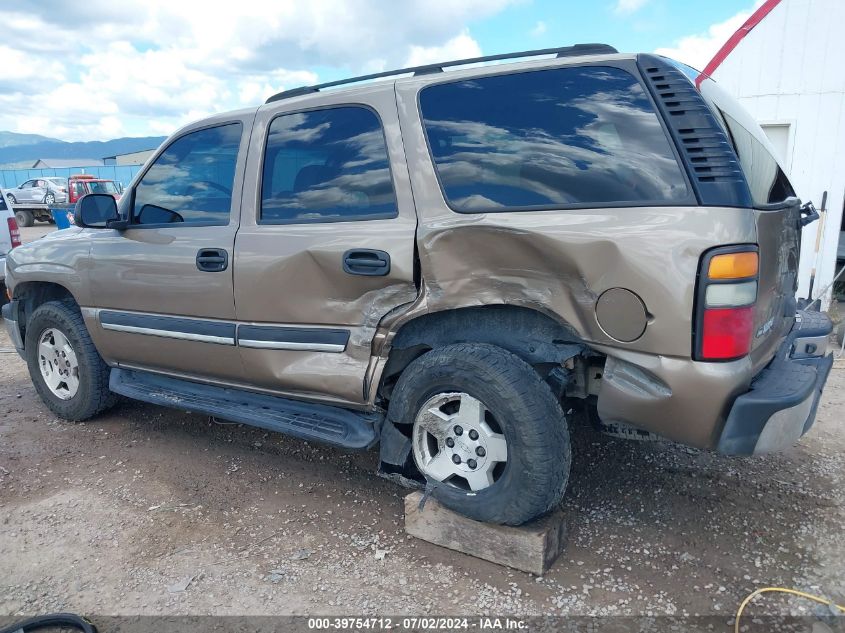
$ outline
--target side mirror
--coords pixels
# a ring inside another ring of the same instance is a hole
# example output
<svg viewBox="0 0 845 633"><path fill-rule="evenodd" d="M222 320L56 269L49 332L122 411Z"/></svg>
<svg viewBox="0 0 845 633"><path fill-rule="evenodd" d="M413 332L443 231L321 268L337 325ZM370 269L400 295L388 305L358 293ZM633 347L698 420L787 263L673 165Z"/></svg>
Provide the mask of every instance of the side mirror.
<svg viewBox="0 0 845 633"><path fill-rule="evenodd" d="M126 228L125 223L121 221L115 198L109 194L88 194L79 199L76 204L74 212L74 221L77 226L91 228Z"/></svg>

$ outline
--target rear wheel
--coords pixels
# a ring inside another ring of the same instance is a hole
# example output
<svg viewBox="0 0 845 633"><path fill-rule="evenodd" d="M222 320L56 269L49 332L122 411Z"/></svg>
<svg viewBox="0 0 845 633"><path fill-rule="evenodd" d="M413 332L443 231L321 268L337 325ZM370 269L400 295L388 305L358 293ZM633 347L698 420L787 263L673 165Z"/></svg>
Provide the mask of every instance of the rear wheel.
<svg viewBox="0 0 845 633"><path fill-rule="evenodd" d="M37 392L47 406L60 417L73 421L85 420L113 405L117 397L108 389L109 369L95 348L77 307L72 301L56 301L43 304L36 309L27 323L25 346L25 354L30 375Z"/></svg>
<svg viewBox="0 0 845 633"><path fill-rule="evenodd" d="M52 192L48 192L45 196L44 201L45 204L49 205L53 205L55 202L55 196Z"/></svg>
<svg viewBox="0 0 845 633"><path fill-rule="evenodd" d="M17 224L21 227L29 227L33 226L34 222L34 217L31 211L23 209L15 210L15 216Z"/></svg>
<svg viewBox="0 0 845 633"><path fill-rule="evenodd" d="M8 202L11 204L17 204L17 201L14 195L10 193L8 193L7 196Z"/></svg>
<svg viewBox="0 0 845 633"><path fill-rule="evenodd" d="M503 524L518 525L544 514L560 503L567 484L571 458L568 428L562 409L548 387L530 365L511 353L492 345L476 344L457 344L431 351L411 363L401 375L391 398L389 417L396 423L410 425L413 460L420 473L435 486L432 495L447 507L477 520Z"/></svg>

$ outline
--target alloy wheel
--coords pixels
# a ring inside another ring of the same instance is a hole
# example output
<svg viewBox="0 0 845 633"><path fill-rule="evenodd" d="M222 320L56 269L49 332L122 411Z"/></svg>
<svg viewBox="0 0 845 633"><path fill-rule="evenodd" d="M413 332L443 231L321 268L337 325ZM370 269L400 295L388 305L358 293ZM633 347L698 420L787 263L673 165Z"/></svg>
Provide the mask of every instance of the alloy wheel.
<svg viewBox="0 0 845 633"><path fill-rule="evenodd" d="M483 490L494 484L501 476L507 461L508 453L507 441L494 417L479 399L462 392L439 393L429 399L421 408L415 419L412 434L412 443L414 459L419 470L427 477L456 487L473 491Z"/></svg>
<svg viewBox="0 0 845 633"><path fill-rule="evenodd" d="M69 400L75 396L79 388L79 365L76 354L66 336L56 328L48 328L40 334L38 350L39 365L44 382L52 394L63 400Z"/></svg>

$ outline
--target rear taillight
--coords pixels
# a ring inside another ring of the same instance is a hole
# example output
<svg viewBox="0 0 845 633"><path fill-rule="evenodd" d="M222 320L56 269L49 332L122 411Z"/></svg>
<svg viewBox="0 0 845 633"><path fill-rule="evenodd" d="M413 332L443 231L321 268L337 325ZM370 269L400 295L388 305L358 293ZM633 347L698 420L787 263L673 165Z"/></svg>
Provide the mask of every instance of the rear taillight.
<svg viewBox="0 0 845 633"><path fill-rule="evenodd" d="M695 355L696 360L711 361L733 360L747 355L750 351L753 338L754 307L757 297L759 258L757 247L749 245L720 248L709 251L703 257L700 268L696 304Z"/></svg>
<svg viewBox="0 0 845 633"><path fill-rule="evenodd" d="M12 248L22 245L21 244L20 232L16 221L14 217L8 217L7 220L8 227L11 240L11 244Z"/></svg>

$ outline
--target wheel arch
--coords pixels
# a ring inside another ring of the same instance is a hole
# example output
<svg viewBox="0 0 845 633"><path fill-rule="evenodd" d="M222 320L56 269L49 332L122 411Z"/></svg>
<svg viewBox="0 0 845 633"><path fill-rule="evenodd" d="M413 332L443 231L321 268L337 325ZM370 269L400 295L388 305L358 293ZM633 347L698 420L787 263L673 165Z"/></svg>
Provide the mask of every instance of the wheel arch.
<svg viewBox="0 0 845 633"><path fill-rule="evenodd" d="M28 281L15 284L13 298L17 303L17 320L21 333L21 340L25 341L27 323L35 310L40 306L49 301L58 301L71 300L78 306L78 302L71 292L63 285L54 282Z"/></svg>
<svg viewBox="0 0 845 633"><path fill-rule="evenodd" d="M393 338L386 364L379 383L379 395L388 398L396 381L406 367L418 357L433 349L456 343L483 343L495 345L513 353L535 367L558 365L587 350L583 340L571 326L561 322L540 311L520 306L494 304L495 305L465 307L423 314L403 324Z"/></svg>

